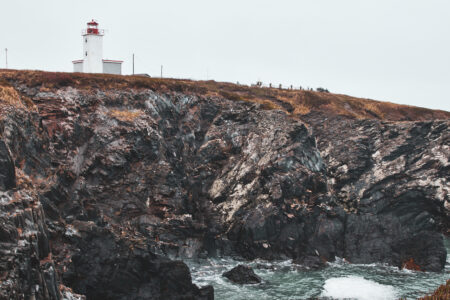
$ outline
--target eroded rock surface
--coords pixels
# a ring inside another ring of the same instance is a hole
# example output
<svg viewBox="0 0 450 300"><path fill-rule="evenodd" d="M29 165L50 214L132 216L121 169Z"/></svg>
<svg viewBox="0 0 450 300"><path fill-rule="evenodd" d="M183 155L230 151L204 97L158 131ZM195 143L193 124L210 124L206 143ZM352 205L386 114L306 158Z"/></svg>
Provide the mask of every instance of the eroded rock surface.
<svg viewBox="0 0 450 300"><path fill-rule="evenodd" d="M0 140L0 190L5 191L15 187L16 182L15 171L15 167L11 157L8 149L4 142Z"/></svg>
<svg viewBox="0 0 450 300"><path fill-rule="evenodd" d="M3 224L0 229L1 246L8 254L1 257L1 285L11 287L4 290L20 299L38 293L40 299L59 299L68 288L91 299L212 299L212 289L193 286L187 265L172 258L228 255L248 258L281 259L291 258L315 267L340 256L354 263L386 262L401 267L406 262L412 262L423 270L439 271L443 268L446 256L441 233L448 231L449 185L449 121L411 122L391 123L372 120L354 120L317 114L297 117L275 110L265 110L258 104L175 92L161 93L146 89L132 90L29 87L17 82L10 82L18 92L24 105L1 104L0 128L0 167L0 181ZM25 275L24 268L30 268L32 276Z"/></svg>
<svg viewBox="0 0 450 300"><path fill-rule="evenodd" d="M385 122L374 120L351 120L340 117L326 117L317 113L304 118L313 126L322 156L328 167L327 174L329 187L339 204L343 206L348 213L346 220L345 233L344 257L353 263L365 263L381 261L400 266L411 259L424 270L440 270L445 263L446 249L440 246L442 238L441 231L448 234L449 224L450 166L448 160L450 156L450 140L449 121L407 122Z"/></svg>
<svg viewBox="0 0 450 300"><path fill-rule="evenodd" d="M24 175L20 178L16 189L16 177L13 160L4 141L0 140L0 180L3 189L0 193L0 299L27 299L32 296L36 299L61 299L58 275L52 258L44 212L36 191L32 188L28 177Z"/></svg>

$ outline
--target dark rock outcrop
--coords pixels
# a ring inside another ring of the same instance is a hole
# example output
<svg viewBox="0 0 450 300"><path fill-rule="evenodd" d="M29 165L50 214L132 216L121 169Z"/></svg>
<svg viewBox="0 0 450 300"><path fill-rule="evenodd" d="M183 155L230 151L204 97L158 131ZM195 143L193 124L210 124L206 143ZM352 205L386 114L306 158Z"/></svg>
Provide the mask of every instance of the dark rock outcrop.
<svg viewBox="0 0 450 300"><path fill-rule="evenodd" d="M261 283L261 278L257 275L256 275L251 267L244 265L238 265L232 269L222 274L222 276L226 277L227 278L231 281L238 284L256 284Z"/></svg>
<svg viewBox="0 0 450 300"><path fill-rule="evenodd" d="M201 289L193 285L186 264L167 258L226 255L248 258L281 259L291 258L303 266L316 268L340 256L353 263L384 262L401 267L412 261L423 271L438 271L443 268L446 255L441 233L449 233L449 121L411 122L389 122L373 120L356 120L317 113L296 117L277 110L265 110L260 104L170 91L165 93L144 89L57 88L33 87L13 81L9 82L27 105L11 105L0 101L0 137L0 162L1 216L0 236L5 255L0 260L2 290L31 296L38 285L41 299L59 299L60 291L84 294L89 299L139 299L144 297L208 299L212 297L211 287ZM27 268L33 276L24 275Z"/></svg>
<svg viewBox="0 0 450 300"><path fill-rule="evenodd" d="M15 187L16 183L15 170L14 162L13 162L8 149L4 141L0 140L0 190L8 190Z"/></svg>
<svg viewBox="0 0 450 300"><path fill-rule="evenodd" d="M28 178L23 178L16 191L12 190L0 193L0 299L23 299L31 297L38 299L52 299L57 300L61 299L59 277L52 257L44 212L42 206L33 190L29 188ZM15 179L5 177L5 182L15 182ZM5 166L8 172L9 176L14 176L12 172ZM9 163L12 164L8 158Z"/></svg>
<svg viewBox="0 0 450 300"><path fill-rule="evenodd" d="M189 268L182 261L174 261L155 254L142 241L128 237L119 239L106 229L95 225L91 222L75 222L71 232L65 233L71 236L72 241L76 240L77 250L72 256L64 276L64 282L78 292L87 295L89 299L212 299L214 290L207 289L208 293L203 293L199 288L192 284Z"/></svg>
<svg viewBox="0 0 450 300"><path fill-rule="evenodd" d="M127 222L114 222L97 207L91 207L86 203L80 203L78 196L80 182L76 180L78 169L79 157L68 157L67 149L77 149L85 144L84 138L92 134L90 127L82 128L75 122L69 125L61 119L67 117L68 113L58 113L58 109L66 110L61 106L54 105L59 101L52 100L50 106L46 107L46 101L39 98L37 110L28 110L2 105L2 118L0 122L5 143L1 148L2 178L3 188L16 190L3 193L1 203L0 247L3 251L0 261L1 286L0 299L21 299L33 297L37 299L84 299L83 293L90 299L213 299L213 287L198 288L192 283L189 270L185 264L154 254L155 242L150 241ZM18 169L18 181L14 175L14 160ZM88 191L82 182L83 193ZM64 287L63 283L73 288ZM52 113L46 114L48 108Z"/></svg>
<svg viewBox="0 0 450 300"><path fill-rule="evenodd" d="M328 184L337 201L346 211L344 257L354 263L367 263L383 261L400 267L406 262L412 260L423 270L439 271L445 263L446 253L440 232L448 233L449 223L449 174L450 140L449 121L409 122L394 123L371 120L352 120L340 117L326 117L320 114L312 114L303 118L313 127L318 141L318 147L328 167L327 172Z"/></svg>

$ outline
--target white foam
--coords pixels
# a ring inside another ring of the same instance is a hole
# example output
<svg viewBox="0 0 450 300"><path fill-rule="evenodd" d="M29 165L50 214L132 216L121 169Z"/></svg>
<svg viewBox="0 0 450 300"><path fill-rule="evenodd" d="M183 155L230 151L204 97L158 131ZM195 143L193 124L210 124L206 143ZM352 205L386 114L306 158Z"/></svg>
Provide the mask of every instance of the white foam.
<svg viewBox="0 0 450 300"><path fill-rule="evenodd" d="M374 300L386 300L397 299L395 289L391 286L383 285L373 281L367 280L361 277L353 276L349 276L345 277L326 279L321 296L326 297L330 297L334 299L343 299Z"/></svg>

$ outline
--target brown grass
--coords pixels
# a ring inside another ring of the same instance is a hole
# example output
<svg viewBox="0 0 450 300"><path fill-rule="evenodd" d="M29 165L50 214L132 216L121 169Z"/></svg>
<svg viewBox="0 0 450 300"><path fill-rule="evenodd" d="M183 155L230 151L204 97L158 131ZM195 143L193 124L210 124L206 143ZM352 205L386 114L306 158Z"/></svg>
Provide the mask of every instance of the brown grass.
<svg viewBox="0 0 450 300"><path fill-rule="evenodd" d="M262 108L268 110L272 110L277 109L282 110L282 107L275 103L268 100L264 100L264 101L258 103L262 104Z"/></svg>
<svg viewBox="0 0 450 300"><path fill-rule="evenodd" d="M316 111L347 116L353 118L363 119L367 118L397 121L404 120L419 120L450 119L450 112L397 104L353 97L344 95L301 90L286 90L275 88L268 88L252 87L230 83L210 81L196 81L181 79L171 79L149 78L137 76L128 76L101 74L63 73L33 71L0 70L0 78L12 84L23 84L43 90L50 90L71 86L81 89L89 90L100 89L150 89L154 91L165 93L177 92L202 96L212 96L224 98L236 101L245 101L259 103L266 109L281 109L292 115L301 115Z"/></svg>
<svg viewBox="0 0 450 300"><path fill-rule="evenodd" d="M7 81L3 80L0 77L0 103L24 109L27 108L32 109L36 109L33 102L27 97L19 94L15 88L9 83Z"/></svg>
<svg viewBox="0 0 450 300"><path fill-rule="evenodd" d="M140 110L135 110L131 111L125 110L118 110L114 109L109 111L109 115L121 121L126 122L132 122L137 118L145 114L144 113L144 112Z"/></svg>
<svg viewBox="0 0 450 300"><path fill-rule="evenodd" d="M446 283L438 287L438 288L433 294L420 298L420 300L445 300L450 299L450 278Z"/></svg>

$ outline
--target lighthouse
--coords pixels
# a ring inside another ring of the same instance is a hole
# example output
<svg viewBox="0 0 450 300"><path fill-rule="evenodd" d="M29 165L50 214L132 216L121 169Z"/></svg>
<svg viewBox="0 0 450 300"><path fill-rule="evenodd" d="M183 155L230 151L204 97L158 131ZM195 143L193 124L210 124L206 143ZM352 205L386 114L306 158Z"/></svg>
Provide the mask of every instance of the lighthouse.
<svg viewBox="0 0 450 300"><path fill-rule="evenodd" d="M115 60L103 59L103 42L104 30L99 29L99 24L94 20L87 23L87 29L83 30L82 34L83 40L83 59L73 61L73 68L74 72L92 73L96 73L121 74L122 64L123 61Z"/></svg>

